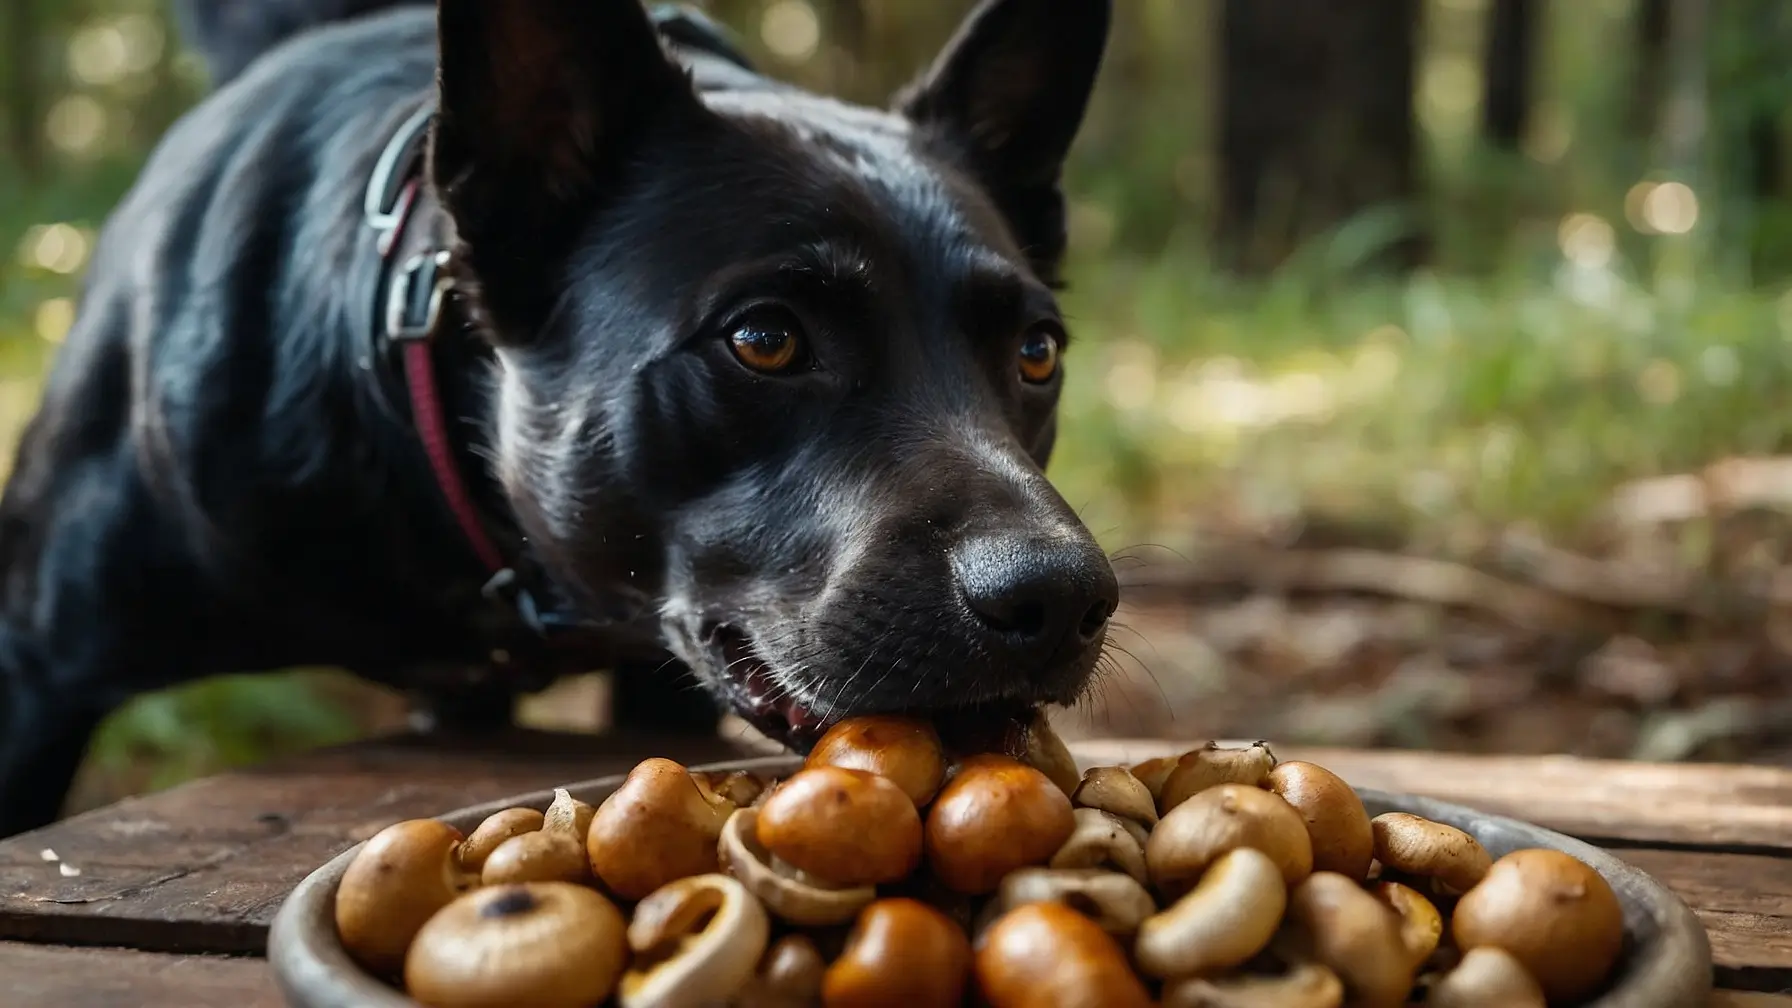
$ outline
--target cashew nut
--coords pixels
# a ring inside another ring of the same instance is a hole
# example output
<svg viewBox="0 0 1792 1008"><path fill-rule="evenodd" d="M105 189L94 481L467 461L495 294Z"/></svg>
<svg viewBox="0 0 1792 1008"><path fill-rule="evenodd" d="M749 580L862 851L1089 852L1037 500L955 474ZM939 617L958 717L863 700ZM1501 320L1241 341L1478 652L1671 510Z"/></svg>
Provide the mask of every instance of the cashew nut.
<svg viewBox="0 0 1792 1008"><path fill-rule="evenodd" d="M1237 847L1217 858L1201 877L1197 885L1168 908L1142 922L1133 950L1140 969L1157 978L1174 979L1236 967L1261 951L1276 932L1286 907L1287 889L1281 870L1269 856L1253 848Z"/></svg>
<svg viewBox="0 0 1792 1008"><path fill-rule="evenodd" d="M1306 955L1290 956L1295 962L1312 960L1333 970L1341 978L1353 1004L1364 1008L1397 1008L1405 1004L1416 973L1408 950L1401 940L1398 917L1347 876L1332 872L1316 872L1290 890L1288 902L1288 921L1298 929L1298 941Z"/></svg>
<svg viewBox="0 0 1792 1008"><path fill-rule="evenodd" d="M1314 963L1304 963L1279 976L1245 976L1221 979L1191 978L1165 984L1162 1002L1163 1008L1339 1008L1343 1003L1343 986L1336 974L1324 966Z"/></svg>
<svg viewBox="0 0 1792 1008"><path fill-rule="evenodd" d="M678 879L652 892L636 906L626 935L635 958L621 980L617 998L621 1008L704 1008L729 1003L752 978L769 939L769 921L763 908L738 880L714 873Z"/></svg>

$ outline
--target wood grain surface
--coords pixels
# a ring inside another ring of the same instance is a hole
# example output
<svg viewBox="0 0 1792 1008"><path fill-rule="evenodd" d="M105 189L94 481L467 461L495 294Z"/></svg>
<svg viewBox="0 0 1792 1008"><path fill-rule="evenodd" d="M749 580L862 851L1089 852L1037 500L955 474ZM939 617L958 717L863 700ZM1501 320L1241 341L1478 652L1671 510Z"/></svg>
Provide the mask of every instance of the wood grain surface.
<svg viewBox="0 0 1792 1008"><path fill-rule="evenodd" d="M65 946L0 942L0 1004L12 1008L49 1005L58 1008L279 1008L284 1005L265 960L218 956L172 955L117 948L73 948Z"/></svg>

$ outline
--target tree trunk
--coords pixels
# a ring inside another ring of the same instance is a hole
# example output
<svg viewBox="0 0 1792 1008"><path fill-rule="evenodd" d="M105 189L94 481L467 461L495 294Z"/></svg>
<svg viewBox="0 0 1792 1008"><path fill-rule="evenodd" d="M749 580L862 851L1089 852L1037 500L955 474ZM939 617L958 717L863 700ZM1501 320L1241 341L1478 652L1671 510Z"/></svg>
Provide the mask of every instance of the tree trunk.
<svg viewBox="0 0 1792 1008"><path fill-rule="evenodd" d="M1219 150L1220 200L1215 233L1220 260L1243 272L1267 272L1285 261L1299 246L1371 208L1408 203L1417 191L1413 115L1413 68L1419 0L1224 0L1221 12ZM1411 266L1422 254L1423 241L1409 234L1390 246L1386 266Z"/></svg>
<svg viewBox="0 0 1792 1008"><path fill-rule="evenodd" d="M1484 63L1485 76L1482 121L1484 136L1495 147L1516 151L1524 137L1531 102L1537 8L1533 0L1496 0L1490 15Z"/></svg>

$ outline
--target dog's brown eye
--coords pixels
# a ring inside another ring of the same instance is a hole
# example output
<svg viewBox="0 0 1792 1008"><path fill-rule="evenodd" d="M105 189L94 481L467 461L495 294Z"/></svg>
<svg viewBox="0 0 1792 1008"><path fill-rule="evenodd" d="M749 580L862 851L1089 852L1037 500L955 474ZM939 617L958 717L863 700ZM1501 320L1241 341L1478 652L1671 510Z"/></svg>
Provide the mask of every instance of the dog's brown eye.
<svg viewBox="0 0 1792 1008"><path fill-rule="evenodd" d="M791 369L802 355L802 341L799 322L786 312L768 310L753 313L737 323L728 338L730 348L739 361L752 370L767 374L780 373Z"/></svg>
<svg viewBox="0 0 1792 1008"><path fill-rule="evenodd" d="M1041 325L1030 329L1022 340L1018 355L1018 364L1020 375L1025 381L1036 384L1042 384L1051 380L1058 371L1061 346L1059 336L1051 326Z"/></svg>

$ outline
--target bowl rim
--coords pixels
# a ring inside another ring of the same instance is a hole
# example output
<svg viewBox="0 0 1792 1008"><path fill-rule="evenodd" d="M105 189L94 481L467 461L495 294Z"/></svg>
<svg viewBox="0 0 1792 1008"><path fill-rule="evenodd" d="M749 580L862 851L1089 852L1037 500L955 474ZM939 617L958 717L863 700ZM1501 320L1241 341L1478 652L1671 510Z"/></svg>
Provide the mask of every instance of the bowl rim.
<svg viewBox="0 0 1792 1008"><path fill-rule="evenodd" d="M1693 911L1661 882L1597 846L1523 821L1432 798L1353 786L1372 816L1389 811L1407 812L1461 828L1476 836L1495 857L1518 847L1548 846L1566 852L1598 871L1620 896L1625 918L1624 968L1608 991L1581 1008L1683 1008L1707 1003L1714 986L1709 936ZM298 1008L423 1008L399 990L365 971L351 960L336 938L332 909L337 886L348 865L366 843L364 839L310 872L285 898L270 927L267 955L283 998ZM467 831L492 812L518 806L545 809L556 789L547 788L461 808L431 817L459 824ZM801 766L801 757L781 755L691 765L692 772L753 771L779 776ZM560 785L584 801L601 800L626 780L626 772ZM1638 933L1645 934L1646 946L1637 947ZM1079 766L1102 765L1079 757Z"/></svg>

